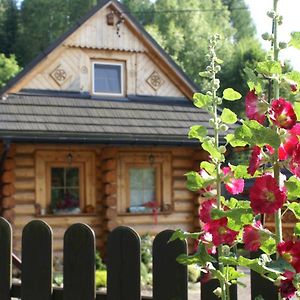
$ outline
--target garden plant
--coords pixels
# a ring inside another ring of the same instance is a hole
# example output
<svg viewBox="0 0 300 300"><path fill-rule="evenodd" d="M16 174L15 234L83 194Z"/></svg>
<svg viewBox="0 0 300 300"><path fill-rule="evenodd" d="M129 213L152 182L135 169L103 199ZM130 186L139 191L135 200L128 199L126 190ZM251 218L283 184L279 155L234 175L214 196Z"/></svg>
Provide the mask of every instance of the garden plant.
<svg viewBox="0 0 300 300"><path fill-rule="evenodd" d="M201 148L208 152L210 160L201 162L199 170L186 173L188 189L200 193L203 200L199 209L199 218L203 225L201 232L190 233L177 230L170 240L192 238L198 241L196 252L192 255L181 255L177 261L186 264L199 264L204 275L203 280L218 279L219 286L214 293L224 300L230 299L230 286L237 283L244 274L236 269L237 266L246 267L258 273L264 278L274 283L278 291L278 299L288 299L300 293L300 222L295 224L293 239L283 241L282 226L282 216L290 210L299 221L300 217L300 141L300 102L296 102L300 86L300 73L295 71L284 73L279 58L279 53L288 47L294 47L300 50L300 32L292 32L289 44L278 41L278 30L283 21L278 11L278 0L274 0L272 10L267 13L272 22L272 33L264 33L263 39L270 41L271 49L265 61L259 62L254 70L245 68L248 79L249 92L245 97L247 119L239 120L234 112L228 109L220 110L223 100L237 101L242 98L241 94L231 88L225 89L220 98L219 93L220 82L217 76L221 69L222 60L217 57L219 35L211 37L208 54L209 64L201 76L208 79L210 83L210 89L206 94L196 93L193 98L195 107L207 110L211 117L210 124L213 129L213 135L206 127L195 125L189 130L189 137L200 140ZM234 165L226 164L226 154L231 147L241 147L251 149L250 161L246 164ZM261 251L259 258L251 259L237 254L237 247L240 245L249 251ZM244 191L244 180L252 178L253 183L249 191L249 199L237 200L236 196ZM265 228L263 222L266 215L273 216L275 227L274 233ZM233 196L226 199L222 194L222 185ZM285 89L289 90L285 99L279 95ZM229 125L234 127L228 134ZM221 138L225 141L220 144Z"/></svg>

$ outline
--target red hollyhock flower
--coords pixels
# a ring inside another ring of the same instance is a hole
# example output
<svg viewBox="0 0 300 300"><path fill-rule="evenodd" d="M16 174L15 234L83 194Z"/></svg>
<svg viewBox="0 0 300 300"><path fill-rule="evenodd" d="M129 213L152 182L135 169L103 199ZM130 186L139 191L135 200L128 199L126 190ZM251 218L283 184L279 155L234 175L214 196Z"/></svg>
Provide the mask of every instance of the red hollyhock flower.
<svg viewBox="0 0 300 300"><path fill-rule="evenodd" d="M290 169L290 170L293 174L299 178L300 178L300 145L299 142L293 152L292 157L292 158L289 165Z"/></svg>
<svg viewBox="0 0 300 300"><path fill-rule="evenodd" d="M216 201L215 199L211 199L204 201L201 205L199 211L199 218L202 222L206 223L210 221L211 221L211 214L210 216L211 211L213 208L217 208Z"/></svg>
<svg viewBox="0 0 300 300"><path fill-rule="evenodd" d="M250 204L255 214L259 214L264 213L271 214L275 212L280 208L281 208L286 200L286 195L285 191L281 190L280 189L275 179L270 175L264 175L264 176L257 178L254 184L250 190Z"/></svg>
<svg viewBox="0 0 300 300"><path fill-rule="evenodd" d="M251 120L255 120L261 124L263 124L266 118L265 114L266 112L265 105L260 101L259 101L258 97L255 92L255 90L252 90L247 94L245 98L246 112L246 116Z"/></svg>
<svg viewBox="0 0 300 300"><path fill-rule="evenodd" d="M290 241L282 242L277 245L277 250L280 255L289 263L291 264L298 274L300 271L300 240L294 241L296 242Z"/></svg>
<svg viewBox="0 0 300 300"><path fill-rule="evenodd" d="M226 244L231 245L235 240L239 232L237 231L232 230L226 226L228 221L226 217L220 219L216 220L212 220L204 225L204 230L212 235L212 241L215 246L218 246L222 244Z"/></svg>
<svg viewBox="0 0 300 300"><path fill-rule="evenodd" d="M278 151L280 161L281 160L285 160L290 156L291 156L293 152L297 146L299 142L299 140L298 136L300 136L300 124L296 124L292 129L286 131L285 137L284 139L284 143L281 144Z"/></svg>
<svg viewBox="0 0 300 300"><path fill-rule="evenodd" d="M249 166L247 170L250 175L253 176L260 165L263 159L263 155L262 153L263 149L258 146L254 146L252 151L250 159ZM266 145L265 147L265 151L263 152L270 154L274 154L274 148L269 145Z"/></svg>
<svg viewBox="0 0 300 300"><path fill-rule="evenodd" d="M290 129L296 124L297 118L292 105L291 103L282 98L278 98L280 99L273 100L270 107L269 112L270 119L272 120L274 124L281 128Z"/></svg>
<svg viewBox="0 0 300 300"><path fill-rule="evenodd" d="M244 226L243 239L243 241L245 245L245 249L246 249L249 251L255 251L259 249L261 245L262 241L261 240L260 229L263 229L261 224L262 223L258 222L253 226L254 225L248 225Z"/></svg>
<svg viewBox="0 0 300 300"><path fill-rule="evenodd" d="M286 299L288 299L292 298L297 290L293 284L293 281L294 273L289 271L287 271L283 273L283 276L286 278L280 281L279 291L282 297Z"/></svg>
<svg viewBox="0 0 300 300"><path fill-rule="evenodd" d="M243 192L244 188L244 180L242 179L237 179L233 177L233 174L230 168L231 167L223 167L222 170L224 174L225 176L226 174L225 181L225 187L227 191L231 194L235 195Z"/></svg>

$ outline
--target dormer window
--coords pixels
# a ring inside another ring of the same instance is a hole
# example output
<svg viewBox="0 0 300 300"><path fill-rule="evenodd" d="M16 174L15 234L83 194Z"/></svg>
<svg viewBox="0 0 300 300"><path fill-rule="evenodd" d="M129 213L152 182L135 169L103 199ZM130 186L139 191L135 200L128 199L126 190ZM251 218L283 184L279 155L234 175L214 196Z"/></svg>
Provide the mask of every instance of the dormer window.
<svg viewBox="0 0 300 300"><path fill-rule="evenodd" d="M93 94L99 95L124 96L124 84L123 67L123 63L97 62L93 62Z"/></svg>

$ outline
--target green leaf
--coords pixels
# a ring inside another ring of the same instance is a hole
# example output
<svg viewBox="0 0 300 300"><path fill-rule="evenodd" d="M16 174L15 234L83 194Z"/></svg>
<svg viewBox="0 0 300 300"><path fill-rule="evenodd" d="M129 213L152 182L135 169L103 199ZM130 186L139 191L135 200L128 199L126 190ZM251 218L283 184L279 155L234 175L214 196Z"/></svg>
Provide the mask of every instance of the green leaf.
<svg viewBox="0 0 300 300"><path fill-rule="evenodd" d="M172 235L170 239L169 238L169 242L176 240L176 239L183 240L190 238L194 239L198 239L200 234L200 232L191 233L189 232L182 231L181 229L177 229Z"/></svg>
<svg viewBox="0 0 300 300"><path fill-rule="evenodd" d="M238 271L234 268L229 266L230 267L225 266L227 267L224 267L224 274L226 274L227 279L229 282L237 280L239 278L241 278L247 276L243 273Z"/></svg>
<svg viewBox="0 0 300 300"><path fill-rule="evenodd" d="M284 78L287 82L287 83L291 84L295 84L296 88L296 91L293 93L297 93L299 91L300 85L300 72L296 71L293 71L289 72L285 74L284 73L283 80Z"/></svg>
<svg viewBox="0 0 300 300"><path fill-rule="evenodd" d="M205 95L201 93L195 93L193 97L194 102L193 102L195 106L199 108L206 107L212 103L212 97L208 95Z"/></svg>
<svg viewBox="0 0 300 300"><path fill-rule="evenodd" d="M292 46L300 50L300 32L292 32L291 35L291 39L289 43L289 46Z"/></svg>
<svg viewBox="0 0 300 300"><path fill-rule="evenodd" d="M265 253L268 255L272 255L272 254L276 253L276 242L274 238L270 237L269 238L265 240L264 239L260 248Z"/></svg>
<svg viewBox="0 0 300 300"><path fill-rule="evenodd" d="M206 161L202 161L200 165L200 168L205 170L205 171L211 175L214 173L216 166L213 164Z"/></svg>
<svg viewBox="0 0 300 300"><path fill-rule="evenodd" d="M293 202L289 204L288 205L289 210L291 210L294 214L297 219L300 219L300 203L294 202Z"/></svg>
<svg viewBox="0 0 300 300"><path fill-rule="evenodd" d="M223 98L226 100L231 101L235 101L241 99L242 95L238 92L231 88L228 88L223 91Z"/></svg>
<svg viewBox="0 0 300 300"><path fill-rule="evenodd" d="M300 121L300 102L295 102L294 105L294 110L296 114L297 118L297 121Z"/></svg>
<svg viewBox="0 0 300 300"><path fill-rule="evenodd" d="M276 131L271 129L272 128L265 127L256 121L254 120L250 120L248 121L244 121L243 125L239 127L235 130L235 139L244 141L245 142L251 146L255 146L256 145L260 147L262 147L268 144L272 146L274 148L278 148L280 144L281 143L280 138Z"/></svg>
<svg viewBox="0 0 300 300"><path fill-rule="evenodd" d="M190 128L188 135L189 138L194 138L198 139L202 142L203 142L203 138L207 135L208 132L206 127L201 125L195 125L191 127Z"/></svg>
<svg viewBox="0 0 300 300"><path fill-rule="evenodd" d="M211 156L212 157L217 159L221 161L225 160L224 159L224 157L215 146L213 142L210 140L203 142L202 145L203 150L207 151Z"/></svg>
<svg viewBox="0 0 300 300"><path fill-rule="evenodd" d="M287 189L287 196L288 200L298 200L296 199L300 198L300 181L296 176L292 176L287 180L285 182L285 186ZM292 205L291 207L294 207L292 206L296 204L298 204L294 202L289 205Z"/></svg>
<svg viewBox="0 0 300 300"><path fill-rule="evenodd" d="M260 62L258 63L256 68L258 72L264 75L269 77L273 77L275 75L281 75L282 73L282 68L279 62L277 61L273 61L267 60L269 61Z"/></svg>
<svg viewBox="0 0 300 300"><path fill-rule="evenodd" d="M191 171L185 174L187 177L187 188L191 191L198 191L199 189L203 188L205 181L200 175L199 173L194 171Z"/></svg>
<svg viewBox="0 0 300 300"><path fill-rule="evenodd" d="M223 122L227 124L233 124L237 122L237 115L229 109L225 108L224 108L220 117L222 121Z"/></svg>
<svg viewBox="0 0 300 300"><path fill-rule="evenodd" d="M224 61L216 57L214 58L216 59L214 59L217 64L223 64L224 62Z"/></svg>
<svg viewBox="0 0 300 300"><path fill-rule="evenodd" d="M248 167L250 166L246 165L240 165L236 166L231 166L233 171L234 171L234 177L237 178L241 178L248 179L253 177L248 173Z"/></svg>
<svg viewBox="0 0 300 300"><path fill-rule="evenodd" d="M199 76L202 77L206 78L210 78L211 76L210 72L204 71L203 72L199 72Z"/></svg>
<svg viewBox="0 0 300 300"><path fill-rule="evenodd" d="M261 79L257 77L257 76L253 70L251 68L247 67L244 70L245 73L248 78L248 79L247 83L250 90L255 90L256 92L256 94L261 94L263 89L263 83Z"/></svg>
<svg viewBox="0 0 300 300"><path fill-rule="evenodd" d="M296 224L294 228L294 234L299 237L300 235L300 223L299 222L297 223Z"/></svg>
<svg viewBox="0 0 300 300"><path fill-rule="evenodd" d="M272 269L278 272L283 273L287 270L293 272L295 272L295 270L292 266L292 265L287 262L286 260L281 257L280 256L277 260L267 263L267 267Z"/></svg>
<svg viewBox="0 0 300 300"><path fill-rule="evenodd" d="M243 140L238 140L236 139L234 134L227 134L225 137L225 138L227 142L228 143L233 147L242 147L247 145L247 142L241 141Z"/></svg>

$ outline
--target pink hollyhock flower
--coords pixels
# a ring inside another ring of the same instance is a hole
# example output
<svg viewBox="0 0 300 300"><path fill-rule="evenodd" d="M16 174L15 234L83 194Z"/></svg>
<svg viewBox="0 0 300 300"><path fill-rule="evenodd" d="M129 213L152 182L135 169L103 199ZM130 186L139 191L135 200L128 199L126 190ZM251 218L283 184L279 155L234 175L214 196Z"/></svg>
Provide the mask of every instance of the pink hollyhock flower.
<svg viewBox="0 0 300 300"><path fill-rule="evenodd" d="M232 230L226 226L228 221L226 217L220 219L216 220L212 220L204 225L204 230L212 235L212 241L215 246L218 246L222 244L226 244L231 245L235 240L239 232L237 231Z"/></svg>
<svg viewBox="0 0 300 300"><path fill-rule="evenodd" d="M292 105L291 103L282 98L278 98L280 99L273 100L270 107L269 112L270 119L272 120L274 124L281 128L290 129L296 124L297 118Z"/></svg>
<svg viewBox="0 0 300 300"><path fill-rule="evenodd" d="M294 285L293 283L294 273L289 271L287 271L283 273L283 276L286 278L280 281L279 291L282 297L286 299L288 299L292 298L297 290Z"/></svg>
<svg viewBox="0 0 300 300"><path fill-rule="evenodd" d="M264 175L264 176L257 178L254 184L250 190L250 204L255 214L260 214L264 213L269 214L275 213L278 209L282 207L287 197L285 191L280 189L275 179L270 175Z"/></svg>
<svg viewBox="0 0 300 300"><path fill-rule="evenodd" d="M282 242L277 245L277 250L280 255L284 259L293 266L293 267L296 271L296 273L299 273L300 271L300 240L294 241L296 242L290 241Z"/></svg>
<svg viewBox="0 0 300 300"><path fill-rule="evenodd" d="M211 235L208 231L200 236L200 240L202 241L205 246L206 250L209 253L207 254L213 255L217 253L217 249L215 245L213 244L212 237L212 233Z"/></svg>
<svg viewBox="0 0 300 300"><path fill-rule="evenodd" d="M260 222L258 222L254 225L245 225L244 228L243 237L243 241L245 245L245 249L246 249L249 251L255 251L259 249L261 245L262 241L261 240L260 229L262 229L262 226Z"/></svg>
<svg viewBox="0 0 300 300"><path fill-rule="evenodd" d="M210 221L211 221L211 211L213 208L217 208L216 201L215 199L210 199L208 200L207 200L202 203L201 204L199 211L199 218L202 222L206 223Z"/></svg>
<svg viewBox="0 0 300 300"><path fill-rule="evenodd" d="M300 124L295 124L292 129L286 131L285 137L284 139L284 143L281 144L278 151L280 161L281 160L285 160L290 156L291 156L293 152L297 146L299 142L299 140L298 136L300 136Z"/></svg>
<svg viewBox="0 0 300 300"><path fill-rule="evenodd" d="M231 167L223 167L222 170L224 174L226 176L224 180L226 190L231 194L235 195L243 192L244 188L244 180L242 179L237 179L233 177L233 174L230 168Z"/></svg>
<svg viewBox="0 0 300 300"><path fill-rule="evenodd" d="M251 120L255 120L261 124L263 124L266 118L265 114L266 112L265 104L261 101L259 99L255 92L255 90L252 90L247 94L245 98L246 112L246 116Z"/></svg>
<svg viewBox="0 0 300 300"><path fill-rule="evenodd" d="M199 190L199 194L203 197L207 197L207 193L210 197L212 197L216 194L215 189L216 187L214 183L207 185L206 187ZM213 181L214 177L213 177L207 173L204 169L200 169L198 172L200 176L204 179L208 181L209 180Z"/></svg>
<svg viewBox="0 0 300 300"><path fill-rule="evenodd" d="M300 178L300 145L299 142L293 152L291 160L289 165L290 169L290 170L293 174L299 178Z"/></svg>

